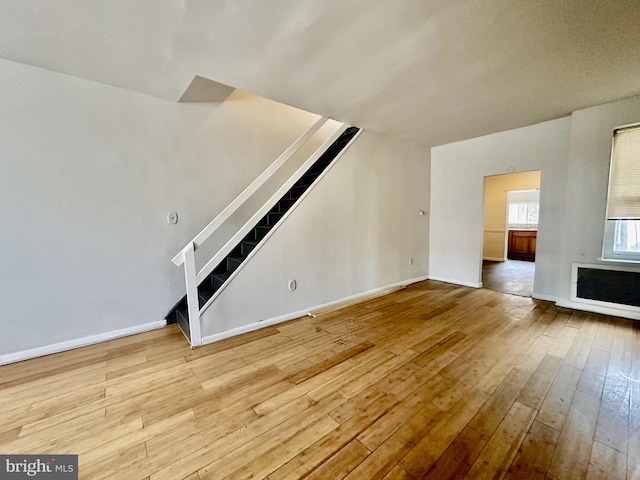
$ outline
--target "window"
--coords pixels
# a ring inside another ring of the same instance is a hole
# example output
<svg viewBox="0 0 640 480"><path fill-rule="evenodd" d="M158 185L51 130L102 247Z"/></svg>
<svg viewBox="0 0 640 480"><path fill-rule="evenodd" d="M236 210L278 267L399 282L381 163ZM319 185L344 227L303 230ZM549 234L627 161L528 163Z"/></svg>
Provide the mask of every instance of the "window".
<svg viewBox="0 0 640 480"><path fill-rule="evenodd" d="M533 228L538 226L538 217L539 203L509 203L509 210L508 223L510 228L523 227Z"/></svg>
<svg viewBox="0 0 640 480"><path fill-rule="evenodd" d="M521 191L509 191L507 196L508 200L508 216L507 223L509 229L537 229L538 224L539 202L539 190L523 190Z"/></svg>
<svg viewBox="0 0 640 480"><path fill-rule="evenodd" d="M606 219L603 252L603 259L610 260L614 260L640 262L640 220L616 219Z"/></svg>
<svg viewBox="0 0 640 480"><path fill-rule="evenodd" d="M610 168L607 213L603 246L602 259L640 262L640 125L629 127L614 130Z"/></svg>

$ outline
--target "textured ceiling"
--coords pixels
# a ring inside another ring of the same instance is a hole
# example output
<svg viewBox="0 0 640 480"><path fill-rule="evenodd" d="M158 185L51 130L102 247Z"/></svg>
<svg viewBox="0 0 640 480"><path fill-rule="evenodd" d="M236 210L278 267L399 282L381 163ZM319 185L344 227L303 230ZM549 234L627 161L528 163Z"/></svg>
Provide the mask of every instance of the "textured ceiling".
<svg viewBox="0 0 640 480"><path fill-rule="evenodd" d="M0 56L5 58L177 101L196 75L359 126L390 133L423 145L436 145L531 124L569 114L574 110L640 93L640 5L637 0L565 0L554 2L533 0L157 0L0 0Z"/></svg>

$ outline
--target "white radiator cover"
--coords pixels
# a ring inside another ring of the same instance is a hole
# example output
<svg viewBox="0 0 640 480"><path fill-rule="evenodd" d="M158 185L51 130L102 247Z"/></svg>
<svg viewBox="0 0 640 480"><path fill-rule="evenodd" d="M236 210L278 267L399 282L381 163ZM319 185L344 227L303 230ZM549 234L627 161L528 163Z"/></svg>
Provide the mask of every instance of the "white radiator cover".
<svg viewBox="0 0 640 480"><path fill-rule="evenodd" d="M640 266L631 266L616 264L607 264L603 263L599 264L572 263L571 276L571 288L570 299L572 303L581 304L585 305L585 309L588 310L606 314L621 316L629 318L640 319L640 307L591 299L578 297L578 268L602 270L640 273ZM587 305L593 308L586 308Z"/></svg>

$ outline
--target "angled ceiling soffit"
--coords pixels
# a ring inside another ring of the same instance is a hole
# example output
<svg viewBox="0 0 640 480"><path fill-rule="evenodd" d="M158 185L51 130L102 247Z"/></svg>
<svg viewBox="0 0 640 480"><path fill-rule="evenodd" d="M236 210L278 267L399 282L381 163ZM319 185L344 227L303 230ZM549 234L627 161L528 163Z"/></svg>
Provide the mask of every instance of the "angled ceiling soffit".
<svg viewBox="0 0 640 480"><path fill-rule="evenodd" d="M191 82L180 98L178 102L223 102L236 88L196 75Z"/></svg>

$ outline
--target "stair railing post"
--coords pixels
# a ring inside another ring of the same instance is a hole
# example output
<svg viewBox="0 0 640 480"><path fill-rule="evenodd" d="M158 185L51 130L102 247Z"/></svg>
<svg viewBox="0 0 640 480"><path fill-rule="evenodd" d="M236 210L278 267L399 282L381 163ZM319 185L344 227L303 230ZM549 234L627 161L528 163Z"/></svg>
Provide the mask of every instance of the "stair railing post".
<svg viewBox="0 0 640 480"><path fill-rule="evenodd" d="M200 314L196 275L197 275L195 260L195 247L193 242L190 242L184 250L184 263L186 287L190 335L190 342L192 347L198 346L202 344Z"/></svg>

